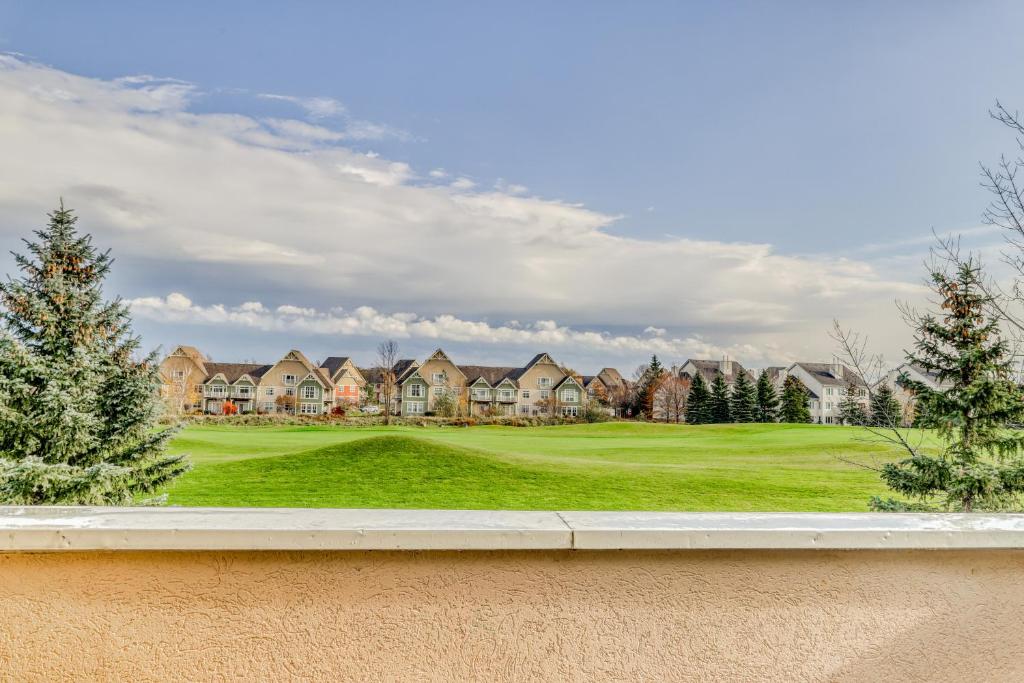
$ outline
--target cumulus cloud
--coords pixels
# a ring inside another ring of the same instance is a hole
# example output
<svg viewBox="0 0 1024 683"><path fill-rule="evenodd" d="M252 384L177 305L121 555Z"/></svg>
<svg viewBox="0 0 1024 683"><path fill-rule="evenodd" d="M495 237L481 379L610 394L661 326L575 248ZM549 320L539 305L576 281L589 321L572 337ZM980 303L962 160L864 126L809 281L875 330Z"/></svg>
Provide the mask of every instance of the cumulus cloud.
<svg viewBox="0 0 1024 683"><path fill-rule="evenodd" d="M652 353L674 358L697 356L719 357L724 354L762 361L762 350L748 346L720 347L694 337L668 337L665 330L656 330L653 336L616 335L605 332L574 329L551 320L540 320L528 325L513 321L500 325L464 319L446 314L428 318L412 313L383 313L369 306L361 306L349 311L338 308L324 312L312 308L281 304L273 310L258 302L247 302L235 307L220 304L197 305L182 293L174 292L164 297L143 297L126 300L136 317L188 325L227 325L265 332L282 332L305 336L368 336L492 345L506 347L547 348L625 356Z"/></svg>
<svg viewBox="0 0 1024 683"><path fill-rule="evenodd" d="M825 331L834 316L875 334L891 351L905 340L889 332L898 325L891 301L919 296L919 285L902 277L883 274L869 260L779 253L769 243L731 243L682 237L640 239L609 230L619 217L564 201L522 195L525 189L501 181L497 189L479 190L471 180L457 176L450 185L417 182L420 178L408 164L344 147L352 137L346 119L331 125L329 112L342 111L337 104L298 102L315 122L283 118L267 121L237 114L197 113L189 109L196 92L194 85L146 76L112 80L86 78L10 56L0 56L0 237L8 240L24 235L26 216L42 216L60 194L82 217L81 225L113 248L121 264L143 260L161 282L181 281L173 287L196 299L228 286L245 289L236 301L249 304L187 306L205 316L257 316L260 320L279 320L285 314L266 311L281 302L282 292L301 292L303 308L372 303L377 310L418 310L416 329L485 325L486 333L506 340L515 338L516 327L466 322L471 318L558 320L555 330L632 329L650 349L674 340L711 339L721 348L785 349L786 354L827 358L832 353ZM593 344L630 345L634 337L597 335ZM396 316L376 313L382 327L413 324ZM324 324L331 314L300 315L298 319ZM165 310L184 303L170 298L156 299ZM433 180L448 176L438 167L423 174ZM535 336L546 330L537 324L522 326ZM664 335L637 332L647 327L667 330ZM267 310L255 308L257 301L274 302ZM448 310L460 317L450 319L435 315ZM361 320L355 312L338 320Z"/></svg>
<svg viewBox="0 0 1024 683"><path fill-rule="evenodd" d="M288 102L302 108L311 118L319 119L339 116L346 113L346 107L340 102L332 98L320 97L305 97L268 93L260 93L259 97L266 99Z"/></svg>

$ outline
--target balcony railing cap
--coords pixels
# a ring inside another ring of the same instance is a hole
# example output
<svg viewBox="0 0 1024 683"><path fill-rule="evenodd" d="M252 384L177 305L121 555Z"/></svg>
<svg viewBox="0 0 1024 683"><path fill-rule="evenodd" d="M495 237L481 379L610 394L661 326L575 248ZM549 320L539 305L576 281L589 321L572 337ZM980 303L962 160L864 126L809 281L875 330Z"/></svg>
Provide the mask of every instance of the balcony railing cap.
<svg viewBox="0 0 1024 683"><path fill-rule="evenodd" d="M589 550L838 549L867 550L1024 548L1024 515L965 515L961 514L572 512L346 509L59 507L0 507L0 551L129 550Z"/></svg>

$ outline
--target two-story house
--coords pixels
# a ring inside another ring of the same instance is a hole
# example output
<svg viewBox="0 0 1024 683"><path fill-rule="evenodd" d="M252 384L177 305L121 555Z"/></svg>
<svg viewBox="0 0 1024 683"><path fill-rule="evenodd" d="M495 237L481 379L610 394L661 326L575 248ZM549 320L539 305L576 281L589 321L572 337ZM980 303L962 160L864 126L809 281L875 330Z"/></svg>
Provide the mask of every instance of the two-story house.
<svg viewBox="0 0 1024 683"><path fill-rule="evenodd" d="M330 380L333 385L333 392L334 406L352 407L360 405L363 399L367 382L365 378L349 357L332 356L325 359L320 365L321 369Z"/></svg>
<svg viewBox="0 0 1024 683"><path fill-rule="evenodd" d="M263 412L282 412L292 414L316 415L329 412L334 400L332 384L324 370L315 365L300 351L293 349L264 372L259 382L259 409Z"/></svg>
<svg viewBox="0 0 1024 683"><path fill-rule="evenodd" d="M810 393L809 405L812 422L820 424L841 424L840 413L840 404L847 395L850 388L856 392L856 398L867 410L869 401L867 387L864 381L852 370L839 362L821 363L797 362L789 366L786 371L786 376L793 376L800 380Z"/></svg>
<svg viewBox="0 0 1024 683"><path fill-rule="evenodd" d="M434 412L435 405L441 396L448 395L461 413L466 407L465 395L467 378L460 368L449 358L442 349L438 349L420 365L407 368L398 380L400 408L400 414L404 416L415 416Z"/></svg>
<svg viewBox="0 0 1024 683"><path fill-rule="evenodd" d="M709 387L718 376L722 377L726 385L731 389L737 378L740 374L746 374L751 381L756 381L751 373L747 370L737 361L726 358L721 360L701 359L688 359L679 369L680 376L685 376L692 380L699 374Z"/></svg>
<svg viewBox="0 0 1024 683"><path fill-rule="evenodd" d="M892 389L894 398L899 402L904 425L909 425L913 423L915 416L915 394L905 383L904 378L919 382L925 386L935 391L943 390L950 386L951 382L940 382L936 373L910 363L903 363L892 370L882 379L882 383L886 384Z"/></svg>

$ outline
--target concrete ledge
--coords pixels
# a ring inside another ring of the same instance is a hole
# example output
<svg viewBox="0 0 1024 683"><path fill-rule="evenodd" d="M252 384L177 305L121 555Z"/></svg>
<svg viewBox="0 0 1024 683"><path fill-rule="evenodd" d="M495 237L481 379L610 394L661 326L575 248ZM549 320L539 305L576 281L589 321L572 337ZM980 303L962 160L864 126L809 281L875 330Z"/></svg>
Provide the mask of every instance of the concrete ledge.
<svg viewBox="0 0 1024 683"><path fill-rule="evenodd" d="M1024 548L1024 515L894 514L571 512L232 508L8 507L0 507L0 551L169 550L486 550L743 549L979 549Z"/></svg>

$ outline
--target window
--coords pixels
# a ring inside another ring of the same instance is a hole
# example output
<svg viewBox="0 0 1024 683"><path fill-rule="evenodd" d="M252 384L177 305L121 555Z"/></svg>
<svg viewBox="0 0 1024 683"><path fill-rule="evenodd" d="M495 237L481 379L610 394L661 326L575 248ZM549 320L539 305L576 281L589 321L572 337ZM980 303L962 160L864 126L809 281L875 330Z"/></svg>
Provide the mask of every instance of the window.
<svg viewBox="0 0 1024 683"><path fill-rule="evenodd" d="M474 399L481 400L486 400L489 396L489 390L485 388L473 388L473 395Z"/></svg>
<svg viewBox="0 0 1024 683"><path fill-rule="evenodd" d="M551 384L551 377L539 377L538 380L538 387L549 387Z"/></svg>
<svg viewBox="0 0 1024 683"><path fill-rule="evenodd" d="M542 400L546 400L550 398L550 390L541 390L540 393L540 399Z"/></svg>
<svg viewBox="0 0 1024 683"><path fill-rule="evenodd" d="M302 387L302 399L314 399L318 397L318 388L314 386L307 385Z"/></svg>
<svg viewBox="0 0 1024 683"><path fill-rule="evenodd" d="M441 386L438 386L433 388L433 394L435 397L440 396L444 394L445 388Z"/></svg>
<svg viewBox="0 0 1024 683"><path fill-rule="evenodd" d="M291 387L285 389L285 396L292 397L296 396L295 395L295 389Z"/></svg>
<svg viewBox="0 0 1024 683"><path fill-rule="evenodd" d="M524 390L523 392L522 390L522 398L525 399L529 399L530 397L530 393L528 390Z"/></svg>
<svg viewBox="0 0 1024 683"><path fill-rule="evenodd" d="M829 396L833 395L833 388L831 387L827 387L825 391L825 394Z"/></svg>
<svg viewBox="0 0 1024 683"><path fill-rule="evenodd" d="M241 386L236 388L236 392L238 396L245 397L250 397L251 387L247 386Z"/></svg>
<svg viewBox="0 0 1024 683"><path fill-rule="evenodd" d="M567 402L577 402L579 395L577 390L572 388L568 388L561 391L561 400Z"/></svg>
<svg viewBox="0 0 1024 683"><path fill-rule="evenodd" d="M226 394L226 387L222 385L212 385L208 387L208 394L215 396L222 396Z"/></svg>
<svg viewBox="0 0 1024 683"><path fill-rule="evenodd" d="M832 406L832 402L825 402L824 406L826 410L831 410Z"/></svg>
<svg viewBox="0 0 1024 683"><path fill-rule="evenodd" d="M296 383L297 379L296 375L290 374L284 374L282 377L283 384L287 386L289 385L293 385Z"/></svg>
<svg viewBox="0 0 1024 683"><path fill-rule="evenodd" d="M315 414L319 413L319 405L314 403L302 403L300 406L300 413L305 414Z"/></svg>
<svg viewBox="0 0 1024 683"><path fill-rule="evenodd" d="M272 402L265 402L263 405L263 410L267 412L273 412L275 408L275 404Z"/></svg>
<svg viewBox="0 0 1024 683"><path fill-rule="evenodd" d="M562 416L578 417L578 406L562 406Z"/></svg>
<svg viewBox="0 0 1024 683"><path fill-rule="evenodd" d="M499 398L502 400L513 400L513 394L512 390L507 389L499 390Z"/></svg>
<svg viewBox="0 0 1024 683"><path fill-rule="evenodd" d="M180 380L185 378L185 370L174 370L172 374L173 379Z"/></svg>
<svg viewBox="0 0 1024 683"><path fill-rule="evenodd" d="M267 387L265 390L265 395L268 396L274 396L274 388L272 387Z"/></svg>
<svg viewBox="0 0 1024 683"><path fill-rule="evenodd" d="M436 373L432 373L432 384L441 384L445 383L446 379L446 374L443 372L438 372Z"/></svg>
<svg viewBox="0 0 1024 683"><path fill-rule="evenodd" d="M423 391L423 386L420 384L412 384L408 386L407 396L415 398L421 398L424 396Z"/></svg>
<svg viewBox="0 0 1024 683"><path fill-rule="evenodd" d="M529 406L524 405L520 407L520 412L525 415L529 415L530 410Z"/></svg>
<svg viewBox="0 0 1024 683"><path fill-rule="evenodd" d="M408 414L423 414L425 411L425 404L422 402L407 402L407 410Z"/></svg>

